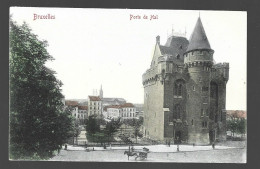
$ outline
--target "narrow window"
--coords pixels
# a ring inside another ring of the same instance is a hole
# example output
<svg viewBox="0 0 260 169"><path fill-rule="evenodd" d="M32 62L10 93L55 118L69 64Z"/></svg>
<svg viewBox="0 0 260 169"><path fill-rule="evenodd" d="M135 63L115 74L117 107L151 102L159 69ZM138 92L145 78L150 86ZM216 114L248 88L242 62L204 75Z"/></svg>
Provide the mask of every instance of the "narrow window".
<svg viewBox="0 0 260 169"><path fill-rule="evenodd" d="M178 96L182 96L182 84L179 84L178 91Z"/></svg>
<svg viewBox="0 0 260 169"><path fill-rule="evenodd" d="M175 95L178 95L178 86L175 82L175 89L174 92L175 90Z"/></svg>

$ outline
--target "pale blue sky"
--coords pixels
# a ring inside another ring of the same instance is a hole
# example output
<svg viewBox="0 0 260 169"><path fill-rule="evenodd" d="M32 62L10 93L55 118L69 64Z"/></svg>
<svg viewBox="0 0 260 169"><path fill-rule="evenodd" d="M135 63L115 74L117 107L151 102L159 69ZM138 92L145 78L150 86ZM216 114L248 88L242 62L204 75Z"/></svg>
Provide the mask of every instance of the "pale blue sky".
<svg viewBox="0 0 260 169"><path fill-rule="evenodd" d="M87 99L87 96L93 94L93 89L99 89L102 83L104 93L104 97L121 97L130 102L137 103L143 103L143 97L142 74L149 68L157 34L161 36L161 44L165 44L167 37L167 30L170 34L172 27L176 31L187 32L186 38L189 39L199 15L199 11L183 10L141 10L119 9L95 9L51 8L36 8L12 7L10 10L14 20L20 24L24 21L28 23L35 34L39 35L40 39L48 40L49 44L48 51L56 59L46 65L57 72L57 78L61 80L64 84L62 88L66 99ZM200 11L202 22L211 46L215 50L214 57L216 62L230 62L230 78L227 85L227 109L239 109L246 110L246 87L247 83L246 78L247 48L247 13L238 11ZM143 16L158 15L158 20L130 20L130 14ZM33 20L34 14L44 15L48 14L55 15L55 19Z"/></svg>

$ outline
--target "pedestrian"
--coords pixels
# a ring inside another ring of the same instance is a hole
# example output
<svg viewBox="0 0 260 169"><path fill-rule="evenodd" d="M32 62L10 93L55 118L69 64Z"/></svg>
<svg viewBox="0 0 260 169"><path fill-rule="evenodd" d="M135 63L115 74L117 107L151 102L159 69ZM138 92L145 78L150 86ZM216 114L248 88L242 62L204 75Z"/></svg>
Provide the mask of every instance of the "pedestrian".
<svg viewBox="0 0 260 169"><path fill-rule="evenodd" d="M177 152L179 152L179 143L177 146Z"/></svg>
<svg viewBox="0 0 260 169"><path fill-rule="evenodd" d="M65 144L65 148L63 149L67 150L67 144Z"/></svg>
<svg viewBox="0 0 260 169"><path fill-rule="evenodd" d="M169 139L168 145L170 148L170 141Z"/></svg>
<svg viewBox="0 0 260 169"><path fill-rule="evenodd" d="M195 147L195 143L193 143L193 147Z"/></svg>
<svg viewBox="0 0 260 169"><path fill-rule="evenodd" d="M212 145L212 148L215 149L215 143L213 141Z"/></svg>

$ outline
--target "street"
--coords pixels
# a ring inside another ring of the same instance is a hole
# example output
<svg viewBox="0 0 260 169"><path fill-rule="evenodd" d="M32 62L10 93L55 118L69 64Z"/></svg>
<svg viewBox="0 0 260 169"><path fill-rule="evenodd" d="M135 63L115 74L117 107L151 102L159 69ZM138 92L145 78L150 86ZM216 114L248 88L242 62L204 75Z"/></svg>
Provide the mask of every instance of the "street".
<svg viewBox="0 0 260 169"><path fill-rule="evenodd" d="M233 147L225 148L221 149L221 146L216 146L216 149L204 149L193 151L182 151L182 146L180 146L180 151L170 152L152 152L148 153L148 158L144 160L135 159L134 157L129 157L129 161L128 160L127 155L123 155L125 150L119 150L121 149L115 150L108 150L86 151L81 149L69 150L61 150L60 154L57 155L49 161L87 161L120 162L183 162L206 163L246 163L246 148L244 147L245 143L233 142L237 147ZM233 144L233 143L228 142L229 146ZM192 145L191 148L192 150Z"/></svg>

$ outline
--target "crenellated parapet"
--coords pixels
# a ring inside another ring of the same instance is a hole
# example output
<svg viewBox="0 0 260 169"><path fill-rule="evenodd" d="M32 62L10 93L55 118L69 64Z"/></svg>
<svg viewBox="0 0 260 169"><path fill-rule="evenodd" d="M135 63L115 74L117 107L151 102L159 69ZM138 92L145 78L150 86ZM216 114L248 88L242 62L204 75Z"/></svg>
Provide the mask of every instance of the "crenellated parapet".
<svg viewBox="0 0 260 169"><path fill-rule="evenodd" d="M224 79L224 80L226 83L229 79L229 63L223 62L225 63L218 63L213 65L211 71L211 79L214 80L220 80Z"/></svg>
<svg viewBox="0 0 260 169"><path fill-rule="evenodd" d="M215 52L208 50L197 50L189 52L184 55L184 63L187 65L191 65L198 63L204 63L204 62L208 64L209 63L213 64L213 53Z"/></svg>
<svg viewBox="0 0 260 169"><path fill-rule="evenodd" d="M155 68L148 69L142 76L142 82L144 86L148 85L152 85L153 84L157 81L158 77L157 73L158 75L158 72L157 67L153 67Z"/></svg>

